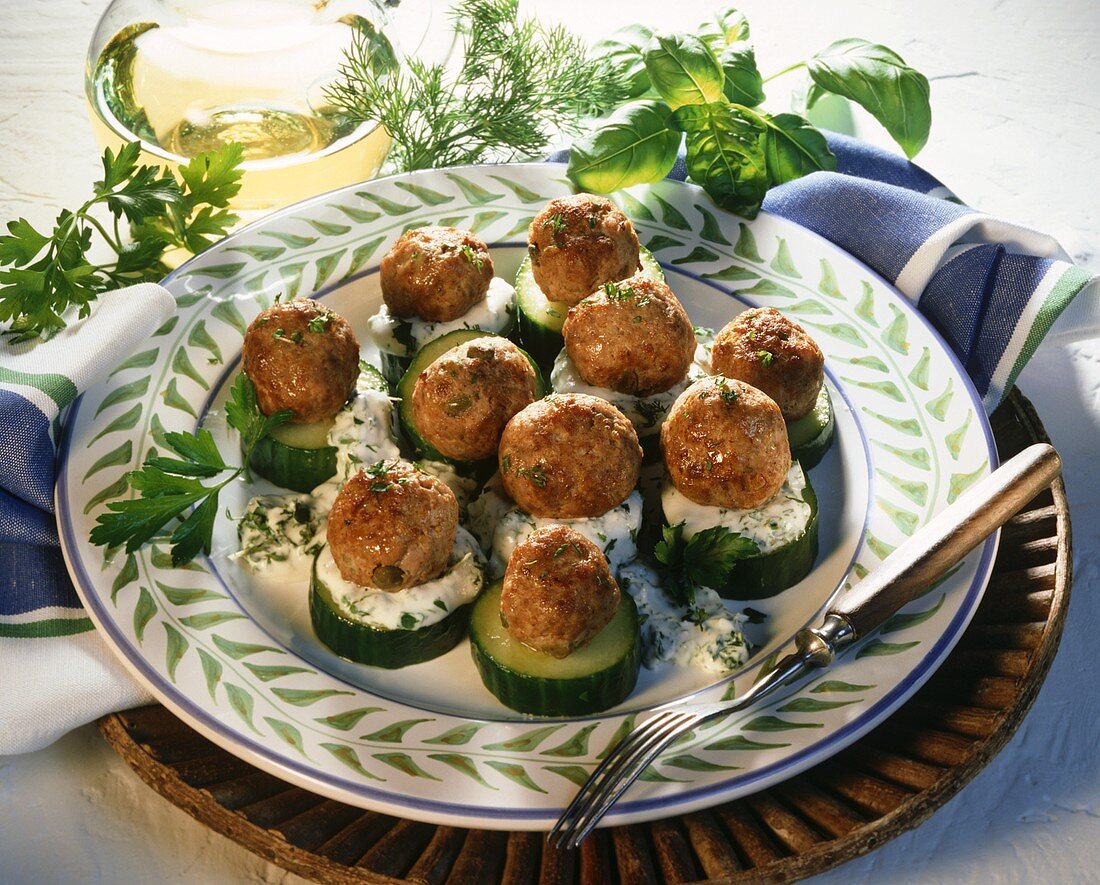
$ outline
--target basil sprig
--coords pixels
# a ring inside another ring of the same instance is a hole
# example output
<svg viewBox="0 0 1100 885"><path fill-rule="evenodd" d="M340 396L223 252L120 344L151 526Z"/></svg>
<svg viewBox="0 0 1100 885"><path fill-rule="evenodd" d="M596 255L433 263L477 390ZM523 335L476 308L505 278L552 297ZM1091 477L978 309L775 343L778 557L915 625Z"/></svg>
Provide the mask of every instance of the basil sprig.
<svg viewBox="0 0 1100 885"><path fill-rule="evenodd" d="M926 143L931 123L928 80L891 49L858 38L839 39L805 61L792 64L771 77L762 77L757 67L747 19L734 8L726 6L691 33L655 33L634 24L593 46L593 58L618 76L629 101L573 145L568 176L580 189L603 193L635 184L656 182L668 173L685 143L688 177L703 187L719 206L749 218L756 216L768 188L820 170L833 171L837 163L823 136L804 116L791 112L774 114L763 109L766 83L781 75L805 68L811 82L805 105L809 108L825 93L835 94L860 104L880 122L911 159Z"/></svg>

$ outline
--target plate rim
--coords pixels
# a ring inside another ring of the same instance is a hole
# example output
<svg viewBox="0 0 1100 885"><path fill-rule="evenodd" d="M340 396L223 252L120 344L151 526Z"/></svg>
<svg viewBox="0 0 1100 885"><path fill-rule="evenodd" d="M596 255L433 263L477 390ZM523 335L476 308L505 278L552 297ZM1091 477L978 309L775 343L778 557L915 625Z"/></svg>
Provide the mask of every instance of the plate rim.
<svg viewBox="0 0 1100 885"><path fill-rule="evenodd" d="M71 439L84 394L71 405L58 447L59 470L54 499L58 517L64 561L86 609L117 658L169 709L218 745L270 773L303 788L354 805L392 814L395 808L415 812L417 819L434 823L509 829L545 829L557 816L552 808L481 808L395 794L391 789L382 800L374 798L375 789L269 751L267 745L224 725L218 717L194 705L183 690L166 684L144 656L127 654L128 643L98 606L99 598L81 560L71 554L76 545L70 516L67 483ZM726 781L620 804L604 823L609 826L657 818L663 810L678 815L732 798L731 793L741 795L791 777L843 748L883 721L915 693L941 665L972 619L989 580L1000 532L985 541L976 572L950 624L935 640L929 651L884 696L864 709L857 719L841 724L820 741L766 767L753 770L732 789ZM909 318L918 322L952 364L978 418L992 471L998 462L994 438L984 406L962 364L932 324L903 293L865 263L815 232L772 212L760 214L809 235L826 251L855 266L890 292ZM562 163L542 162L518 164L475 164L398 174L333 189L283 208L241 228L219 242L218 249L280 219L291 217L337 194L380 183L436 175L446 171L509 167L539 168L562 171ZM188 271L205 253L189 260L163 279L166 284ZM312 298L349 281L345 280L311 294ZM698 193L699 187L687 182L674 182ZM737 293L715 284L717 290L736 297Z"/></svg>

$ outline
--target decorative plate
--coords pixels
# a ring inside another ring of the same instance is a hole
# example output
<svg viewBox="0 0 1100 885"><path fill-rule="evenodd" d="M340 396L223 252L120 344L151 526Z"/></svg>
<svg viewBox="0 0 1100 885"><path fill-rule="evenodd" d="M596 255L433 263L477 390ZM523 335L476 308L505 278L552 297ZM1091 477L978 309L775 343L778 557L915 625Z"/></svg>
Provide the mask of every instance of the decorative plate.
<svg viewBox="0 0 1100 885"><path fill-rule="evenodd" d="M811 475L822 505L821 553L814 572L798 586L751 607L766 616L748 629L758 651L733 680L670 667L643 672L637 691L620 707L596 717L552 721L520 716L501 706L480 684L465 643L435 661L396 671L375 670L338 659L318 642L309 625L305 586L255 580L230 558L237 542L233 520L254 490L238 482L223 499L213 557L174 569L162 547L106 557L87 537L106 501L126 492L125 473L141 463L165 431L210 427L225 453L235 450L219 408L237 368L243 331L251 318L277 295L321 297L367 338L365 322L380 302L377 263L402 230L427 223L470 227L492 245L499 276L509 277L522 259L528 222L548 199L571 192L560 165L536 164L431 171L345 188L290 207L229 237L167 278L179 310L143 348L72 406L62 446L57 511L68 568L93 620L130 670L170 709L216 743L284 779L350 804L437 823L505 829L547 829L607 748L649 707L679 698L718 699L743 691L799 628L815 620L832 596L856 582L919 526L992 468L996 452L981 404L956 360L916 310L891 286L828 242L783 219L765 215L748 224L719 211L697 187L672 181L616 195L696 324L719 327L746 305L774 305L802 322L821 343L838 419L838 443ZM855 740L904 702L932 673L967 626L988 578L996 543L992 539L952 573L813 681L784 689L764 706L699 728L658 761L605 820L611 825L665 817L748 794L803 770Z"/></svg>

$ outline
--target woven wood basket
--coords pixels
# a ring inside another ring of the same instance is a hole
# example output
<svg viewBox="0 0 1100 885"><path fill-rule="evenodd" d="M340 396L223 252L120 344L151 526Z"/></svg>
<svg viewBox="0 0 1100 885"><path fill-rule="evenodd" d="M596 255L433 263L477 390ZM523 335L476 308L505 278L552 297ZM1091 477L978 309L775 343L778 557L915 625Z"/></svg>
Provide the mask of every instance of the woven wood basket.
<svg viewBox="0 0 1100 885"><path fill-rule="evenodd" d="M901 710L847 750L785 783L743 799L680 818L599 831L575 853L548 849L541 834L469 830L402 820L325 799L257 770L201 737L159 705L104 717L99 724L106 739L149 785L197 819L264 858L303 876L325 883L573 883L788 882L823 871L870 851L923 821L963 787L1007 742L1032 704L1055 655L1070 597L1071 535L1064 489L1060 479L1005 526L992 579L975 619L941 669ZM1046 435L1030 403L1016 390L991 419L1000 454L1005 459Z"/></svg>

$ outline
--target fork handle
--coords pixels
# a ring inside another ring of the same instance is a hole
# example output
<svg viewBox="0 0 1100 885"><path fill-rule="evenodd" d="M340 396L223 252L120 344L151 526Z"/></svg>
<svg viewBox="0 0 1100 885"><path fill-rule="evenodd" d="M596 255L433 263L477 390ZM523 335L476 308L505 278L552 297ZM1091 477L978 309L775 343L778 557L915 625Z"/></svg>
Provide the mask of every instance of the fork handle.
<svg viewBox="0 0 1100 885"><path fill-rule="evenodd" d="M947 507L899 547L854 587L839 597L826 615L826 631L831 621L835 634L840 619L849 626L853 635L843 639L850 641L864 636L880 626L901 607L919 595L1020 510L1055 479L1061 470L1061 460L1054 448L1047 444L1034 444L1010 459Z"/></svg>

